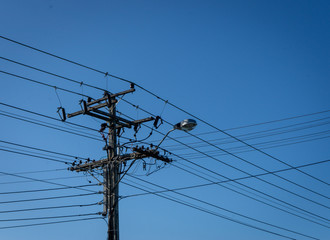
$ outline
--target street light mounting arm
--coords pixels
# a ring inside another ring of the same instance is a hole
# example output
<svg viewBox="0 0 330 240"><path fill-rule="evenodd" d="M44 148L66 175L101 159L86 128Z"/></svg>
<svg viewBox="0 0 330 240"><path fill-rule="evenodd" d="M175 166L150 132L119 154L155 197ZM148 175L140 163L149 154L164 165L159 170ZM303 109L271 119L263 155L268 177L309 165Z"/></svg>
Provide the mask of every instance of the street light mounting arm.
<svg viewBox="0 0 330 240"><path fill-rule="evenodd" d="M163 138L160 142L155 149L156 151L158 149L161 144L169 134L170 133L175 130L176 130L176 128L172 128L174 129L169 130L164 136Z"/></svg>
<svg viewBox="0 0 330 240"><path fill-rule="evenodd" d="M175 130L182 130L186 132L188 132L192 130L197 126L197 122L195 120L191 119L186 119L178 123L173 126L173 129L169 130L164 136L162 140L160 142L155 149L156 150L158 149L161 144L169 134L170 133Z"/></svg>

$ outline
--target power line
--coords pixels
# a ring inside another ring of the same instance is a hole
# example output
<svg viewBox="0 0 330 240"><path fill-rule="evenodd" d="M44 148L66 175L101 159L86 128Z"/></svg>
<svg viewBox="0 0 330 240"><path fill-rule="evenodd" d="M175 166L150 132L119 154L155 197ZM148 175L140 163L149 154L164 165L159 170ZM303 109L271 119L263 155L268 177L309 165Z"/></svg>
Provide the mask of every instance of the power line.
<svg viewBox="0 0 330 240"><path fill-rule="evenodd" d="M40 151L54 154L63 156L70 157L77 159L83 159L87 160L87 158L85 158L73 155L57 152L43 149L29 146L20 144L7 141L1 140L0 141L0 142L12 145L26 148Z"/></svg>
<svg viewBox="0 0 330 240"><path fill-rule="evenodd" d="M206 156L219 162L227 166L244 173L248 175L252 175L245 171L231 165L220 160L209 155L204 152L198 150L192 147L173 138L169 137L170 138L175 141L185 146L194 150L201 154ZM294 182L281 176L274 174L272 174L284 180L300 187L304 189L326 198L328 199L330 199L322 194L318 193L313 190L301 185ZM230 155L234 155L236 158L243 159L242 161L246 162L246 161L250 163L249 161L246 160L223 149L221 150L225 152L225 153L229 153ZM251 163L252 165L266 172L271 172L255 164ZM273 184L265 180L261 179L257 178L258 179L269 184L274 186ZM298 169L297 171L302 171ZM223 174L222 177L224 177ZM292 167L294 166L289 166ZM186 158L185 160L187 160Z"/></svg>
<svg viewBox="0 0 330 240"><path fill-rule="evenodd" d="M238 181L234 181L235 183L252 190L257 192L270 198L271 198L295 208L299 210L307 213L311 215L316 216L327 221L329 221L329 220L323 217L313 213L307 210L301 208L283 200L277 197L275 197L262 191L258 190L247 185L239 182ZM175 154L174 155L188 162L205 170L211 172L216 175L220 176L228 180L232 180L231 179L223 175L206 168L189 160L185 158L183 158ZM259 179L261 178L255 177ZM263 181L265 181L264 179ZM249 175L250 177L250 174ZM272 183L271 184L272 186Z"/></svg>
<svg viewBox="0 0 330 240"><path fill-rule="evenodd" d="M279 135L288 133L307 129L329 124L330 122L330 121L318 123L319 124L313 124L306 126L298 128L295 128L283 131L277 131L277 132L274 130L279 130L309 123L329 119L330 117L326 117L326 118L317 119L310 121L299 123L294 124L271 129L264 130L255 132L251 132L243 134L238 135L238 137L244 137L243 140L252 140L254 139L267 137ZM237 142L228 137L226 138L212 139L208 141L215 143L213 144L227 144ZM201 144L198 142L191 142L188 144L197 148L198 147L208 146L208 144ZM166 148L173 147L177 146L175 145L167 145ZM267 132L272 132L267 134L261 134Z"/></svg>
<svg viewBox="0 0 330 240"><path fill-rule="evenodd" d="M179 191L183 190L196 188L214 185L217 184L221 184L230 182L243 180L257 176L263 176L271 174L271 173L262 173L260 174L255 174L257 175L243 177L227 180L202 184L195 185L177 188L165 190L157 191L154 193L162 193L170 191ZM308 167L321 164L328 163L330 162L330 158L326 160L320 161L312 163L302 165L290 168L283 169L274 171L272 173L278 173L293 170L296 168L301 168ZM139 196L151 194L153 193L141 193L139 194L134 194L126 196L123 197L123 198ZM182 169L183 168L179 167L172 163L171 165L178 168ZM129 175L132 177L134 176Z"/></svg>
<svg viewBox="0 0 330 240"><path fill-rule="evenodd" d="M0 211L0 214L7 213L25 212L30 211L50 210L53 209L71 208L80 207L87 207L91 206L100 205L100 203L93 203L91 204L82 204L58 206L52 206L36 208L21 209L9 210L4 211Z"/></svg>
<svg viewBox="0 0 330 240"><path fill-rule="evenodd" d="M204 152L198 150L198 149L194 148L189 145L182 142L169 136L167 137L169 138L176 142L180 144L212 159L225 165L248 175L252 175L245 171L233 166L232 165L218 159L209 155ZM192 133L186 132L189 134L201 140L202 141L207 143L232 156L245 162L262 170L266 172L270 172L269 171L245 159L225 150L213 144L212 144L205 140L191 134ZM328 199L330 198L313 190L283 177L275 174L272 174L279 178L297 186L321 196L326 198ZM309 199L302 196L279 186L263 179L256 177L259 180L266 183L285 191L289 192L289 193L303 198L306 199L304 200ZM293 205L273 196L273 198L281 202L283 202L291 206L293 206ZM152 115L152 113L148 113L150 112L144 110L144 113L145 112ZM169 124L171 124L170 123L163 119L163 121ZM220 175L216 173L218 175L226 178L228 178L224 176L220 174ZM156 130L153 131L155 131L164 135L164 134ZM301 172L302 170L297 169L297 171ZM128 117L130 117L124 114L123 114L124 116ZM257 192L259 190L253 189ZM183 160L187 161L189 160L185 159ZM207 169L205 167L204 169L205 171ZM266 194L262 192L261 192L261 194ZM197 164L200 168L201 166ZM300 209L300 208L295 206L295 207ZM316 202L314 201L312 200L312 202ZM211 171L208 169L207 170Z"/></svg>
<svg viewBox="0 0 330 240"><path fill-rule="evenodd" d="M181 201L176 200L172 198L168 197L155 193L153 194L155 195L180 204L185 206L190 207L203 212L213 215L217 217L225 219L242 225L258 230L272 234L286 238L291 239L295 239L275 232L274 232L255 226L226 216L218 214L209 210L204 209L200 207L194 206L195 205L185 203ZM143 191L146 192L151 192L140 187L135 186L126 182L121 182L124 184Z"/></svg>
<svg viewBox="0 0 330 240"><path fill-rule="evenodd" d="M217 147L216 145L212 144L207 141L200 138L190 133L187 133L194 137L199 139L200 140L213 146L227 153L228 154L233 156L239 159L256 167L264 170L265 171L269 171L265 169L242 158L221 148ZM15 75L11 74L9 74L26 80L32 80L30 79L29 79ZM306 189L308 188L304 187L301 185L294 183L291 180L290 182L292 183L299 186L304 188ZM313 177L316 180L320 181L326 184L329 184L317 178ZM281 179L288 181L288 179L281 177L279 178L283 178ZM41 83L37 81L33 80L32 81L32 82L39 83ZM168 121L163 120L167 123L170 124L170 123L166 122ZM307 174L307 175L312 177L310 174ZM214 158L212 158L218 161L220 161ZM227 165L233 167L233 166L226 164ZM51 85L46 84L46 85L51 86ZM144 111L148 113L148 112L144 110ZM223 162L222 162L223 164L225 163ZM3 72L6 73L8 72ZM241 171L243 170L238 170ZM264 181L266 180L261 180ZM44 83L43 85L45 85ZM149 114L151 114L150 112ZM240 141L242 141L241 139ZM299 171L301 171L300 169Z"/></svg>
<svg viewBox="0 0 330 240"><path fill-rule="evenodd" d="M22 111L35 115L50 119L56 121L63 122L63 121L57 118L52 117L44 114L39 113L29 110L25 109L15 106L11 105L1 102L0 101L0 105L1 105L12 108L18 110ZM93 131L99 132L98 130L82 125L66 121L67 124L81 128L87 129Z"/></svg>
<svg viewBox="0 0 330 240"><path fill-rule="evenodd" d="M12 219L0 219L0 222L4 222L21 221L26 221L43 220L51 219L64 218L70 218L77 217L88 216L95 215L99 215L102 213L88 213L86 214L80 214L68 215L56 216L40 217L30 218Z"/></svg>
<svg viewBox="0 0 330 240"><path fill-rule="evenodd" d="M225 131L218 128L211 124L192 114L166 100L147 90L136 84L136 86L137 86L159 99L167 103L173 107L181 111L211 127L224 134L236 140L237 141L242 143L267 156L287 166L292 167L291 165L261 150L230 134ZM327 185L330 185L330 184L307 173L302 171L303 170L298 169L299 172L314 179ZM208 143L208 141L206 141L189 132L186 133L204 142ZM214 145L209 143L210 145L215 147L222 151L224 150ZM228 152L227 153L237 158L239 157L235 155ZM163 119L163 121L167 123L172 126L174 125L168 122ZM138 108L149 114L152 114L140 108Z"/></svg>
<svg viewBox="0 0 330 240"><path fill-rule="evenodd" d="M325 136L323 137L313 138L311 139L299 141L289 143L285 144L281 144L265 147L260 148L262 149L267 149L286 146L297 144L308 142L319 140L325 139L330 137L330 136ZM247 150L236 152L236 154L239 153L243 153L253 151L253 150L249 149L251 150ZM217 156L226 155L224 154L218 154Z"/></svg>
<svg viewBox="0 0 330 240"><path fill-rule="evenodd" d="M99 186L99 184L85 184L87 185L71 186L55 188L40 189L28 190L19 191L5 192L0 192L0 195L19 194L27 193L44 192L53 191L69 189L75 188L88 187L95 186Z"/></svg>
<svg viewBox="0 0 330 240"><path fill-rule="evenodd" d="M72 61L58 56L50 53L28 45L8 38L3 36L0 36L0 38L14 43L25 47L42 53L48 55L62 60L68 62L82 67L102 74L104 75L107 73L102 73L104 72L92 68L84 65L77 62Z"/></svg>
<svg viewBox="0 0 330 240"><path fill-rule="evenodd" d="M189 132L185 132L195 138L199 139L199 140L212 146L225 153L251 165L264 171L268 172L268 170L253 163L226 150L215 145ZM194 148L189 145L185 144L178 140L171 137L167 137L169 138L180 144L192 149L216 161L220 162L225 165L232 168L242 172L245 172L245 174L249 174L244 171L233 166L220 160L213 157L204 153L204 152L199 151L195 148ZM293 184L312 192L316 192L312 190L285 178L280 176L276 176L278 177ZM305 175L309 176L314 179L327 185L329 185L330 184L326 182L311 175L307 173ZM153 117L153 114L141 108L138 109L140 109L146 113L152 115ZM163 120L164 122L172 126L174 125L170 123L164 119ZM296 170L302 173L303 171L299 169ZM284 162L278 159L280 162L284 164ZM156 132L160 133L159 131L155 130ZM291 165L287 165L287 166L292 167ZM262 180L260 181L264 181L266 180Z"/></svg>
<svg viewBox="0 0 330 240"><path fill-rule="evenodd" d="M62 180L78 178L87 177L85 176L72 176L68 177L58 177L54 178L40 179L27 180L17 181L4 182L0 182L0 185L7 184L13 184L22 183L33 182L38 181L47 183L56 185L65 186L67 185L65 185L56 183L46 182L49 180ZM0 174L3 174L1 171ZM9 173L8 175L10 175Z"/></svg>
<svg viewBox="0 0 330 240"><path fill-rule="evenodd" d="M54 158L61 160L68 161L66 162L71 162L72 160L73 159L69 159L64 157L59 156L55 156L51 154L47 154L42 152L37 152L33 151L20 148L9 146L0 145L1 148L2 146L2 148L20 152L24 151L24 153L35 154L39 156L42 156ZM80 161L82 160L77 160Z"/></svg>
<svg viewBox="0 0 330 240"><path fill-rule="evenodd" d="M6 149L0 148L0 151L2 151L18 154L26 156L38 158L47 160L52 161L68 164L71 162L68 163L68 162L56 159L45 157L31 154L19 152Z"/></svg>
<svg viewBox="0 0 330 240"><path fill-rule="evenodd" d="M39 173L50 172L63 171L68 169L66 168L62 168L60 169L49 169L34 171L28 171L22 172L12 173L15 174L30 174ZM0 178L2 176L4 176L0 174Z"/></svg>
<svg viewBox="0 0 330 240"><path fill-rule="evenodd" d="M234 192L241 195L261 203L271 207L289 214L294 216L319 225L324 227L329 228L329 226L328 226L312 220L309 218L304 217L291 212L273 205L266 202L250 196L226 186L220 184L210 180L207 178L201 176L185 169L177 166L174 166L184 171L203 179L215 184L220 187L222 187L226 189ZM290 208L286 206L279 203L275 202L270 199L267 199L263 197L238 187L239 186L232 186L238 188L242 191L244 191L257 196L270 202L272 202L281 206L285 208L290 209ZM213 171L209 170L211 173L215 173ZM290 210L294 211L296 211L298 210L292 209ZM185 159L179 156L181 159L185 160ZM305 215L308 215L305 213L300 213ZM316 217L310 216L309 215L307 216L311 217L315 218ZM248 188L253 190L253 188L247 187ZM205 169L207 168L201 167ZM194 164L197 165L198 167L198 164ZM262 191L261 194L263 194Z"/></svg>
<svg viewBox="0 0 330 240"><path fill-rule="evenodd" d="M29 177L21 176L17 174L2 172L0 172L0 174L2 174L19 178L21 178L25 179L24 183L28 182L25 180L35 181L44 183L48 184L55 185L63 187L70 187L81 190L94 193L98 193L98 192L87 189L86 189L79 187L70 186L63 184L51 182L49 180L61 179L65 179L64 177L58 178L46 179L38 179ZM77 178L75 177L67 177L70 178Z"/></svg>
<svg viewBox="0 0 330 240"><path fill-rule="evenodd" d="M321 111L313 113L306 114L297 116L290 117L276 120L269 121L260 123L252 124L244 126L236 127L228 129L227 129L224 131L232 130L249 127L278 122L286 120L289 120L303 117L310 116L323 113L329 112L330 110L324 110L326 111ZM75 83L78 84L82 85L84 83L83 82L68 78L50 72L34 67L3 57L0 56L1 59L20 65L26 67L45 73L51 75L70 81ZM93 86L93 85L84 84L85 85L99 90L106 91L108 91L107 90ZM212 133L213 132L208 132L210 133L202 133L198 135L200 135ZM296 125L305 124L303 123L299 123L297 124L293 124ZM319 120L314 120L314 121L318 121ZM265 130L268 131L272 131L270 130ZM179 137L177 138L181 138L183 137ZM314 122L313 121L309 121L312 122ZM96 129L91 129L94 130ZM242 135L243 136L246 134Z"/></svg>
<svg viewBox="0 0 330 240"><path fill-rule="evenodd" d="M93 193L80 194L70 195L60 196L48 197L42 198L24 199L16 200L6 201L0 202L0 204L8 204L15 203L26 202L37 201L50 200L66 198L83 197L98 194L104 193L102 192L95 192Z"/></svg>
<svg viewBox="0 0 330 240"><path fill-rule="evenodd" d="M31 121L23 118L17 117L2 113L0 113L0 115L15 119L22 121L31 123L37 125L52 129L53 129L64 132L80 136L91 139L99 141L103 141L100 139L96 138L85 135L70 131L62 129L58 127L48 126L50 125L43 124L36 122L38 120ZM6 112L1 110L0 110L0 112ZM10 114L12 114L11 112Z"/></svg>
<svg viewBox="0 0 330 240"><path fill-rule="evenodd" d="M52 73L48 71L43 70L39 68L34 67L26 64L15 61L11 59L10 59L0 56L1 59L17 64L34 70L45 73L46 74L54 76L80 85L84 85L88 87L89 87L103 91L106 91L101 88L99 88L95 86L84 83L85 82L75 80L70 78L64 77L60 75Z"/></svg>
<svg viewBox="0 0 330 240"><path fill-rule="evenodd" d="M235 169L246 174L250 176L252 174L247 173L246 171L242 170L222 161L196 149L176 139L169 136L167 137L171 139L176 142L177 142L206 156L224 164L225 165ZM229 178L222 175L199 165L190 161L187 159L177 155L176 156L196 166L201 167L205 170L209 171L228 180L229 180ZM292 181L285 178L284 179L289 182L299 186L305 189L329 199L329 198L323 195L301 185L293 182ZM276 199L276 200L284 203L299 209L302 209L298 207L284 201L278 198L271 196L268 193L267 196ZM255 177L258 179L273 186L276 186L282 190L284 189L283 188L279 186L262 179ZM244 184L236 182L237 183L260 193L264 195L266 195L265 193L250 187ZM269 172L270 171L265 170L259 166L257 167L267 172ZM240 157L235 155L231 153L231 155L233 155L238 158L242 158ZM288 190L284 190L294 194L294 195L296 194ZM278 177L282 179L284 178L278 175ZM153 131L155 131L162 134L162 133L156 130ZM129 116L123 114L124 116L129 117ZM308 212L310 212L306 210L302 210ZM304 198L306 197L301 196ZM246 161L245 158L244 161Z"/></svg>
<svg viewBox="0 0 330 240"><path fill-rule="evenodd" d="M220 132L236 140L237 141L242 143L265 155L290 167L291 167L291 165L255 147L250 144L247 143L230 134L225 131L218 128L211 124L192 114L164 99L143 87L138 84L134 83L136 86L160 100L183 112L196 119L213 128L219 132ZM87 66L74 61L69 60L67 59L33 47L3 36L0 36L0 38L31 49L42 53L62 60L79 66L105 75L110 76L119 80L129 83L133 83L133 82L123 78L110 74L107 73L109 72L104 72ZM330 185L329 184L311 175L300 170L296 170L316 180L324 183L328 185ZM192 136L196 136L194 134L188 133ZM0 71L1 72L8 74L6 72ZM52 87L54 86L49 85Z"/></svg>
<svg viewBox="0 0 330 240"><path fill-rule="evenodd" d="M64 223L75 222L80 221L91 220L100 219L104 219L100 217L94 217L92 218L86 218L70 220L60 221L53 222L39 223L33 224L19 225L3 227L0 227L0 230L5 229L17 228L24 227L28 227L37 226L53 224Z"/></svg>
<svg viewBox="0 0 330 240"><path fill-rule="evenodd" d="M246 215L227 209L203 200L184 194L169 189L161 186L157 184L150 182L140 178L129 175L129 177L130 177L143 182L154 186L160 188L174 193L192 200L202 203L207 205L221 210L247 219L273 227L279 229L283 230L309 238L316 239L316 238L294 231L290 230L286 228L280 227L276 225L272 224L268 222L262 221L255 218L250 217Z"/></svg>
<svg viewBox="0 0 330 240"><path fill-rule="evenodd" d="M313 136L320 135L324 135L330 133L330 130L325 130L327 131L324 131L313 133L302 135L292 137L273 140L255 143L254 145L258 146L263 149L264 148L271 148L279 146L285 146L299 143L317 140L326 138L330 137L330 136L319 137L317 138L312 138ZM246 151L238 151L234 152L237 153L253 151L252 149L248 148L245 146L241 146L237 147L234 147L226 148L226 150L235 150L246 149ZM216 156L227 155L226 153L218 153L218 151L214 150L210 151L205 151L205 152L210 154L212 153L216 153ZM183 154L181 155L188 156L194 156L194 155L198 156L200 154L194 153L186 153L188 154ZM297 140L295 139L303 139L300 141L294 141L292 140ZM287 142L288 143L280 144L283 142ZM171 151L173 151L172 148Z"/></svg>
<svg viewBox="0 0 330 240"><path fill-rule="evenodd" d="M65 77L34 67L3 57L0 56L1 59L20 65L29 68L45 73L51 75L70 81L81 85L83 84L89 87L104 91L108 91L107 90L87 84L83 83L83 82L72 79ZM249 127L255 126L272 123L288 120L290 120L303 117L310 116L323 113L329 112L330 110L324 110L326 111L321 111L312 113L295 116L281 119L275 120L259 123L242 126L226 129L224 130L227 131L234 130ZM213 131L214 132L203 133L197 135L201 135L218 132L217 131ZM69 60L66 59L66 61L73 63L73 62ZM103 72L96 70L97 71L103 74L105 72ZM57 56L55 57L57 57L63 60L64 60L64 59ZM28 45L22 44L26 47ZM301 123L299 124L294 124L296 125L300 125ZM179 137L177 138L181 138L183 137ZM42 51L42 52L46 53L43 51ZM74 62L76 64L78 63ZM34 49L36 48L31 48ZM271 130L266 130L269 131ZM182 136L185 137L187 136Z"/></svg>
<svg viewBox="0 0 330 240"><path fill-rule="evenodd" d="M265 205L289 214L291 215L305 220L316 224L327 228L330 228L329 226L323 224L297 214L281 208L269 203L246 194L239 191L233 189L229 187L213 181L207 178L192 172L184 168L179 167L175 165L174 166L188 173L203 179L215 185L226 189L253 200L257 202L261 203ZM273 200L260 196L254 193L252 193L237 186L232 185L232 187L234 187L238 188L242 191L244 191L270 202L274 203L292 211L299 212L295 209L292 209L289 207L273 201ZM248 188L253 190L253 188L247 187ZM302 213L300 213L306 215L308 214ZM227 180L230 181L232 180Z"/></svg>
<svg viewBox="0 0 330 240"><path fill-rule="evenodd" d="M155 96L156 96L156 95L155 94Z"/></svg>
<svg viewBox="0 0 330 240"><path fill-rule="evenodd" d="M80 93L63 88L52 85L29 78L21 76L15 74L0 70L0 74L1 73L8 75L25 80L31 82L41 85L53 88L57 90L65 91L66 92L77 95L85 97L89 97L88 96Z"/></svg>
<svg viewBox="0 0 330 240"><path fill-rule="evenodd" d="M236 140L237 141L242 143L255 150L289 167L291 167L293 166L289 164L255 147L250 144L245 142L230 134L225 131L221 130L218 128L210 124L195 116L191 114L189 114L190 116L195 117L195 118L211 127L212 127L226 135ZM299 171L299 172L315 180L325 184L329 186L330 184L303 171L299 169L296 170ZM250 162L227 151L213 144L210 144L210 145L219 149L243 161L251 164ZM193 136L198 139L204 142L208 142L204 140L188 132L189 135ZM264 170L264 171L268 171L265 169L264 169L261 167L254 164L252 165ZM287 179L283 178L280 179L287 180ZM183 110L186 114L187 112Z"/></svg>
<svg viewBox="0 0 330 240"><path fill-rule="evenodd" d="M229 131L246 128L257 126L274 123L290 120L306 117L316 115L330 112L330 110L326 110L322 111L316 112L306 114L298 115L290 117L279 119L268 121L252 124L240 126L224 129L224 131ZM196 134L194 135L204 135L216 133L219 131L209 131L211 132L207 132ZM186 138L190 136L188 136L180 136L176 138ZM241 135L237 136L240 137L240 136Z"/></svg>
<svg viewBox="0 0 330 240"><path fill-rule="evenodd" d="M289 203L283 200L266 193L258 190L236 181L235 183L252 190L258 193L266 196L270 198L280 202L297 209L301 211L309 214L314 216L325 220L328 221L328 219L318 215L311 212ZM201 168L214 174L222 177L228 180L231 178L226 177L223 175L215 172L202 166L190 161L189 160L175 154L173 154L183 160L187 161L192 164ZM221 185L217 185L223 187L224 187L240 194L243 194L239 192ZM187 146L187 145L177 140L170 137L168 137L175 141ZM275 206L271 205L259 200L256 201L258 201L271 206L273 207ZM209 156L210 158L210 156L204 153L204 155ZM160 133L159 131L155 130L156 132ZM246 196L248 195L244 194L242 195ZM201 151L196 150L196 151L200 152ZM210 181L211 180L206 179L206 180ZM318 194L323 196L323 195L318 193ZM252 199L256 200L257 199L253 198ZM283 211L286 211L282 209L280 209ZM324 226L325 225L320 224L320 225ZM193 149L192 147L188 146L189 147ZM316 223L317 222L313 221L311 222L315 222ZM304 217L299 216L302 218ZM250 196L248 197L251 198Z"/></svg>

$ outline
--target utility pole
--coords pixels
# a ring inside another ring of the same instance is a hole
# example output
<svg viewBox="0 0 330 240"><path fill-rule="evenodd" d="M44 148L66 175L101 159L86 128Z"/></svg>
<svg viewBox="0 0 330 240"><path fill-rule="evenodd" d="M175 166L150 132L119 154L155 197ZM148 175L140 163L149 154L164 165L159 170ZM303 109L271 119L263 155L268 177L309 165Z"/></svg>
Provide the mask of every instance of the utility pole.
<svg viewBox="0 0 330 240"><path fill-rule="evenodd" d="M88 115L105 121L101 126L100 131L105 141L105 146L104 148L107 152L107 157L108 158L96 161L87 161L84 163L73 163L69 170L78 172L85 171L90 173L94 169L103 169L103 189L104 193L103 200L103 216L108 218L108 233L107 231L108 240L119 240L119 183L122 177L120 170L123 163L125 166L127 161L145 158L155 158L167 163L171 162L172 160L164 156L160 155L156 148L152 149L141 147L137 147L133 148L133 152L129 154L119 155L117 152L117 138L122 128L129 128L134 127L135 131L142 123L155 120L153 117L132 121L123 118L116 115L116 106L117 102L116 97L124 95L135 91L133 83L129 90L110 95L110 92L105 92L102 98L94 100L88 99L87 102L81 99L81 104L82 110L67 115L68 119L80 115ZM108 139L104 137L103 132L107 127L109 131ZM107 108L108 112L99 109L102 108Z"/></svg>
<svg viewBox="0 0 330 240"><path fill-rule="evenodd" d="M109 119L109 137L108 150L107 148L108 154L108 160L109 162L106 167L109 174L107 175L108 183L108 190L110 191L108 195L108 240L119 240L119 220L118 207L119 173L119 163L113 159L117 156L116 133L116 104L110 96L109 107L109 115L113 117Z"/></svg>

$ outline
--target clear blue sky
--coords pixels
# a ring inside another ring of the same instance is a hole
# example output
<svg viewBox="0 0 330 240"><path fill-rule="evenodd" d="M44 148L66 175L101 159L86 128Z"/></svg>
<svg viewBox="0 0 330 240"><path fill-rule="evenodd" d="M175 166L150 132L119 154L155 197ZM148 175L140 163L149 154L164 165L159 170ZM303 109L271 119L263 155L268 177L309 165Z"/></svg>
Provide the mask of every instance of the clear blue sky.
<svg viewBox="0 0 330 240"><path fill-rule="evenodd" d="M223 130L313 113L330 110L330 31L330 1L182 1L113 1L33 0L29 1L3 0L0 8L1 36L12 39L137 83L175 105ZM329 185L293 170L277 174L308 189L304 189L272 175L259 177L291 192L287 192L254 178L245 179L239 182L261 191L257 193L234 183L223 185L305 218L299 218L216 185L186 190L180 192L232 211L284 228L319 239L329 239L330 231L320 223L329 227ZM171 239L223 239L228 240L253 239L257 240L285 238L241 225L153 195L121 199L120 204L120 236L122 240ZM161 145L177 155L203 166L203 170L174 155L175 165L188 169L212 181L225 180L207 169L232 179L265 172L221 151L220 147L271 172L289 167L272 158L245 146L237 141L229 142L225 135L198 120L198 126L192 133L213 146L179 131L169 135L203 153L198 153L170 139ZM298 118L227 131L291 166L296 166L330 159L329 121L330 111ZM57 122L0 105L0 140L98 160L106 156L98 133L77 129L93 136L95 140L74 135L8 117L3 114L56 124L58 128L76 130L65 123ZM0 102L58 118L56 111L61 103L68 113L79 109L79 96L32 83L0 72ZM114 92L126 90L129 84L51 57L0 38L0 56ZM22 194L1 194L0 201L0 220L84 214L102 211L102 206L8 213L1 211L54 206L95 203L102 200L102 195L16 203L2 203L8 201L87 193L76 189ZM27 221L0 221L0 239L106 239L106 223L101 219L21 228L5 229L1 227L74 219L76 218ZM90 176L63 170L64 164L12 153L0 151L1 171L36 179L50 179L53 183L75 186L98 182ZM139 163L130 170L132 175L167 188L185 187L209 182L170 165L147 177ZM0 59L0 70L98 98L102 96L102 92L52 76ZM183 119L192 117L137 88L136 92L123 98L174 124ZM170 197L174 197L215 213L276 233L298 239L309 238L256 222L168 192ZM16 191L54 188L58 186L7 175L0 175L0 193ZM330 183L329 162L301 169L326 183ZM117 110L135 119L149 117L146 113L121 101ZM68 121L98 129L101 122L84 115ZM1 149L37 154L41 152L0 142ZM143 192L121 183L120 196L126 196ZM127 176L124 181L131 184L139 184L157 191L157 187L149 185ZM141 139L148 135L150 130L144 126L136 136ZM163 136L155 132L148 141L157 144ZM170 125L164 123L158 130L164 133L171 129ZM229 164L245 172L239 172L215 160ZM122 136L132 138L134 132L128 131ZM260 192L276 197L283 202L267 197ZM94 186L87 189L103 190ZM43 171L35 173L22 172Z"/></svg>

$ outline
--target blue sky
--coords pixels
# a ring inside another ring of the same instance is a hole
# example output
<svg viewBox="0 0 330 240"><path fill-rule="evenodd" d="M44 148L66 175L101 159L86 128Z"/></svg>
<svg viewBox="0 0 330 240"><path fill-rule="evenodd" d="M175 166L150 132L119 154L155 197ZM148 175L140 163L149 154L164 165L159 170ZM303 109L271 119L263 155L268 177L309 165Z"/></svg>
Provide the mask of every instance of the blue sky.
<svg viewBox="0 0 330 240"><path fill-rule="evenodd" d="M86 1L12 1L3 1L0 11L1 36L11 39L132 81L210 124L259 148L272 157L251 149L227 136L200 121L192 136L180 131L173 132L170 136L195 149L190 149L169 138L161 145L173 154L174 165L190 170L206 180L171 166L147 176L140 162L131 169L132 175L170 189L225 180L207 169L231 179L264 173L263 169L274 171L289 167L273 159L278 159L294 167L329 159L329 79L330 5L328 1ZM320 239L325 239L329 236L328 221L315 216L329 218L329 185L292 170L277 174L308 189L303 188L272 175L259 177L286 190L281 190L255 178L240 180L242 184L257 189L259 193L235 183L223 185L306 218L302 219L216 185L184 190L180 192L218 206L268 223ZM142 191L120 184L120 195L124 197L120 202L120 239L284 239L283 237L244 226L153 195L124 198ZM0 140L96 160L104 158L103 143L99 134L0 105L1 133ZM37 52L0 38L0 70L97 98L102 96L103 92L76 84L3 60L10 59L113 92L129 89L129 84ZM41 180L52 179L53 184L0 174L0 192L56 188L55 183L76 186L97 183L92 176L65 171L66 164L0 151L1 171ZM57 118L56 109L61 105L69 112L78 111L80 96L29 82L1 72L0 102ZM106 239L106 223L101 219L95 220L0 230L0 239ZM145 110L173 124L191 116L137 88L135 93L127 95L124 99L140 107L135 109L122 100L118 105L118 111L135 119L151 116ZM89 196L42 201L35 201L12 204L0 203L0 211L53 206L95 203L102 200L102 195ZM94 213L102 210L102 206L97 206L0 214L0 220ZM298 239L309 239L301 235L271 227L168 192L168 197L176 197L209 211L283 235ZM0 202L86 193L76 189L22 194L2 194ZM305 172L325 182L329 182L329 162L304 168ZM42 121L70 131L82 131L97 139L78 136L12 118L13 116L32 121ZM86 116L79 116L68 121L98 129L102 122ZM2 149L38 154L42 152L0 142ZM0 227L46 222L51 220L1 222ZM128 176L123 180L130 184L140 184L155 191L160 189ZM236 129L234 128L304 115L312 113L318 114ZM163 136L155 131L147 142L158 143ZM143 126L137 136L140 140L149 134L150 129ZM157 129L164 134L172 127L165 123ZM132 138L134 133L127 130L123 137ZM241 161L238 157L257 165L259 169ZM90 186L95 192L103 189L98 186ZM187 159L205 168L203 169L182 159ZM273 196L282 201L271 199L260 192ZM236 156L225 154L220 149L225 149ZM237 171L221 162L242 170ZM120 139L121 145L128 140ZM43 171L35 173L22 172Z"/></svg>

